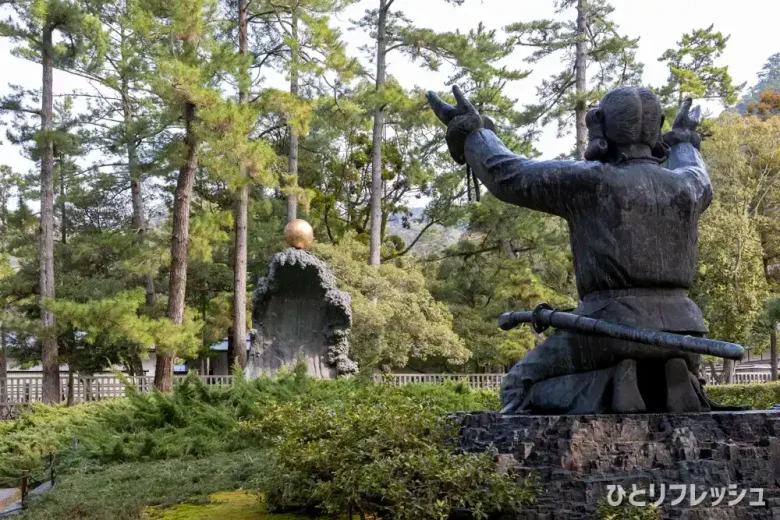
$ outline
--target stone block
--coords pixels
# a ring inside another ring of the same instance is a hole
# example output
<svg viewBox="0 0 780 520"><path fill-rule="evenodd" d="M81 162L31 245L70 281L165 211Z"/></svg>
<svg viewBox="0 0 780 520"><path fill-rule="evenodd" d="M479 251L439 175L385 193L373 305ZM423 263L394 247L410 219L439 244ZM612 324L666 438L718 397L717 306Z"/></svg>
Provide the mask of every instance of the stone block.
<svg viewBox="0 0 780 520"><path fill-rule="evenodd" d="M669 498L661 506L663 519L710 520L780 520L780 411L747 411L680 414L654 414L565 416L504 415L491 412L463 413L454 415L461 426L460 445L463 450L473 452L489 450L496 455L501 471L514 470L522 477L534 474L540 479L540 492L534 504L511 520L529 520L535 518L582 520L595 518L597 505L606 499L609 485L620 485L630 492L633 484L646 490L652 483L657 490L662 485L697 485L697 495L707 490L708 498L698 505L691 505L688 495L680 505L672 506ZM728 507L729 496L717 506L711 506L710 489L727 489L731 485L736 486L737 491L747 490L745 498L733 507ZM749 502L758 498L749 491L755 488L763 489L764 506L750 506Z"/></svg>

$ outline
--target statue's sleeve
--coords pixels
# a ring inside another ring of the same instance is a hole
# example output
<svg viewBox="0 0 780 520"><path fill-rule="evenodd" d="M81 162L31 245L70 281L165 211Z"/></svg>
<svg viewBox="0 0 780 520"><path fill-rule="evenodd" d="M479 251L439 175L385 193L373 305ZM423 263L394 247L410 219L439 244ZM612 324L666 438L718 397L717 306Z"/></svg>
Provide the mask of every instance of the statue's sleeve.
<svg viewBox="0 0 780 520"><path fill-rule="evenodd" d="M705 211L711 203L713 195L712 186L702 157L698 150L691 144L687 142L681 142L671 147L671 152L666 167L683 176L687 179L694 189L701 212Z"/></svg>
<svg viewBox="0 0 780 520"><path fill-rule="evenodd" d="M492 131L482 129L469 136L466 142L465 151L466 160L478 178L493 195L504 202L568 218L576 210L577 202L594 192L593 188L599 177L601 163L593 162L561 161L538 161L519 156L511 152Z"/></svg>

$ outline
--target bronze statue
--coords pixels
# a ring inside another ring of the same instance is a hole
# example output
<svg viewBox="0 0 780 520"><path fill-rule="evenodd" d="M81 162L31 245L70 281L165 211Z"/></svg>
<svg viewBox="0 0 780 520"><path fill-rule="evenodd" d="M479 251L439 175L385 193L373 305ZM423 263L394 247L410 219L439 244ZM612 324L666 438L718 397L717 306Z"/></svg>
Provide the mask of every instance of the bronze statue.
<svg viewBox="0 0 780 520"><path fill-rule="evenodd" d="M695 278L698 219L712 201L712 188L699 149L700 108L691 109L692 99L686 99L669 132L662 136L663 115L658 97L646 88L620 88L610 91L586 117L590 139L584 161L538 161L521 157L508 150L494 133L492 121L478 113L457 87L453 88L457 106L448 105L431 92L428 100L440 120L447 125L447 144L453 159L460 164L467 163L486 188L501 201L563 217L568 222L580 303L574 314L627 326L701 337L706 333L702 312L687 294ZM519 361L508 374L502 389L503 412L576 413L698 412L721 408L704 396L699 378L700 355L628 341L558 330Z"/></svg>

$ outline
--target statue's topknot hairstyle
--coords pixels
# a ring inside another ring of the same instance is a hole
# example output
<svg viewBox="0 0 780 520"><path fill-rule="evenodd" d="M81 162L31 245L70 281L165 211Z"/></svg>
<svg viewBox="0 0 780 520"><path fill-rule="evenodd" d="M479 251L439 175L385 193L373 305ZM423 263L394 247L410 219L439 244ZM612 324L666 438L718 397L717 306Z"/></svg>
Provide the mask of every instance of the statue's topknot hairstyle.
<svg viewBox="0 0 780 520"><path fill-rule="evenodd" d="M621 87L608 92L600 102L599 107L603 114L605 123L605 136L607 140L620 145L639 143L646 144L652 148L660 138L660 133L662 121L662 112L659 99L653 92L646 88Z"/></svg>
<svg viewBox="0 0 780 520"><path fill-rule="evenodd" d="M629 145L641 143L650 147L655 158L664 160L668 154L660 138L660 133L663 122L663 115L659 99L653 92L646 88L634 87L621 87L608 92L601 100L598 108L591 110L586 117L589 133L590 142L585 155L586 160L605 160L609 147Z"/></svg>

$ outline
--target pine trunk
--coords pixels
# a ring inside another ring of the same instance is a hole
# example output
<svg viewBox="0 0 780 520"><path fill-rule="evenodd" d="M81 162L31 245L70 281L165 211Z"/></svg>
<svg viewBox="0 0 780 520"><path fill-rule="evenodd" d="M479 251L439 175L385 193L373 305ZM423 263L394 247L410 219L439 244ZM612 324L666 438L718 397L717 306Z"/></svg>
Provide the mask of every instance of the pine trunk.
<svg viewBox="0 0 780 520"><path fill-rule="evenodd" d="M53 182L54 158L53 143L50 135L45 135L53 129L53 30L49 26L43 30L42 41L42 71L43 75L42 84L41 131L45 137L41 144L40 209L40 242L39 253L41 322L44 335L42 342L42 400L46 403L57 403L61 400L60 389L58 347L56 336L54 314L45 308L44 300L55 298L54 261L54 191Z"/></svg>
<svg viewBox="0 0 780 520"><path fill-rule="evenodd" d="M227 356L228 368L229 372L232 372L232 368L235 362L236 357L235 348L235 340L232 327L229 327L227 332L228 336L227 347Z"/></svg>
<svg viewBox="0 0 780 520"><path fill-rule="evenodd" d="M186 103L185 110L186 132L185 137L186 151L186 159L180 170L175 192L171 246L171 258L168 309L168 317L174 324L181 325L184 319L188 256L190 207L192 192L197 164L197 144L193 126L195 118L196 106L191 103ZM172 392L173 376L173 361L176 353L170 352L165 353L157 351L154 386L162 392Z"/></svg>
<svg viewBox="0 0 780 520"><path fill-rule="evenodd" d="M145 208L143 198L142 183L139 175L137 171L137 150L134 143L127 143L127 150L130 180L132 206L133 212L132 224L138 236L138 240L139 246L143 246L145 235L148 230L148 224L145 215ZM145 282L146 304L150 305L154 304L156 293L154 274L150 271L145 274Z"/></svg>
<svg viewBox="0 0 780 520"><path fill-rule="evenodd" d="M384 107L381 103L375 109L373 125L372 146L372 165L370 219L369 264L378 266L381 261L382 223L382 149L384 122ZM388 9L386 0L380 0L380 5L377 32L377 49L376 89L380 94L384 88L386 73L386 28Z"/></svg>
<svg viewBox="0 0 780 520"><path fill-rule="evenodd" d="M587 103L586 105L587 91L587 11L588 9L586 0L578 0L577 9L577 39L575 53L575 83L576 97L575 114L576 136L576 160L582 160L586 151L588 142L588 132L586 122Z"/></svg>
<svg viewBox="0 0 780 520"><path fill-rule="evenodd" d="M770 363L771 381L778 381L778 369L777 346L777 323L774 323L770 338Z"/></svg>
<svg viewBox="0 0 780 520"><path fill-rule="evenodd" d="M61 202L60 206L61 218L61 240L62 244L67 244L67 227L66 200L65 181L63 171L60 164L59 170L60 190Z"/></svg>
<svg viewBox="0 0 780 520"><path fill-rule="evenodd" d="M246 366L247 360L246 348L240 348L246 344L246 321L247 269L247 246L248 224L247 212L248 204L248 186L244 185L239 190L236 203L235 220L234 284L233 305L233 318L232 335L236 350L236 358L242 368Z"/></svg>
<svg viewBox="0 0 780 520"><path fill-rule="evenodd" d="M143 247L145 236L148 230L148 223L146 219L143 196L142 177L138 167L138 145L137 136L132 127L135 117L133 104L130 99L130 88L127 78L123 77L121 87L122 104L125 129L125 143L128 165L128 174L131 191L131 201L133 213L132 224L138 237L139 247ZM154 274L151 270L145 274L145 299L148 306L153 305L156 297ZM123 30L121 34L123 45L122 57L128 60L132 58L124 45L125 34Z"/></svg>
<svg viewBox="0 0 780 520"><path fill-rule="evenodd" d="M733 360L727 359L723 359L723 382L726 384L733 384L734 380L735 364Z"/></svg>
<svg viewBox="0 0 780 520"><path fill-rule="evenodd" d="M6 333L4 327L0 326L0 404L3 404L7 402L7 389L6 391L7 383L6 381L7 375L6 340Z"/></svg>
<svg viewBox="0 0 780 520"><path fill-rule="evenodd" d="M66 406L74 406L74 371L72 367L73 366L69 366L68 374L67 393L67 397Z"/></svg>
<svg viewBox="0 0 780 520"><path fill-rule="evenodd" d="M237 189L234 217L235 232L234 243L234 257L233 262L234 274L233 297L233 314L232 327L230 333L234 345L246 345L246 304L247 282L247 248L248 226L248 180L246 176L246 169L242 168L241 186ZM248 45L247 40L248 26L246 4L246 0L239 0L238 4L239 14L239 54L243 57L247 56ZM239 93L239 102L245 105L248 101L248 72L245 64L242 64ZM246 348L238 348L234 355L242 368L246 366L247 358ZM231 361L230 371L234 365Z"/></svg>
<svg viewBox="0 0 780 520"><path fill-rule="evenodd" d="M290 67L290 92L293 98L297 98L299 91L299 69L298 28L298 17L295 8L292 14L292 39ZM299 151L299 135L297 130L294 125L288 125L289 141L288 164L288 187L297 187ZM294 193L288 193L287 197L288 205L287 222L297 219L298 198Z"/></svg>

